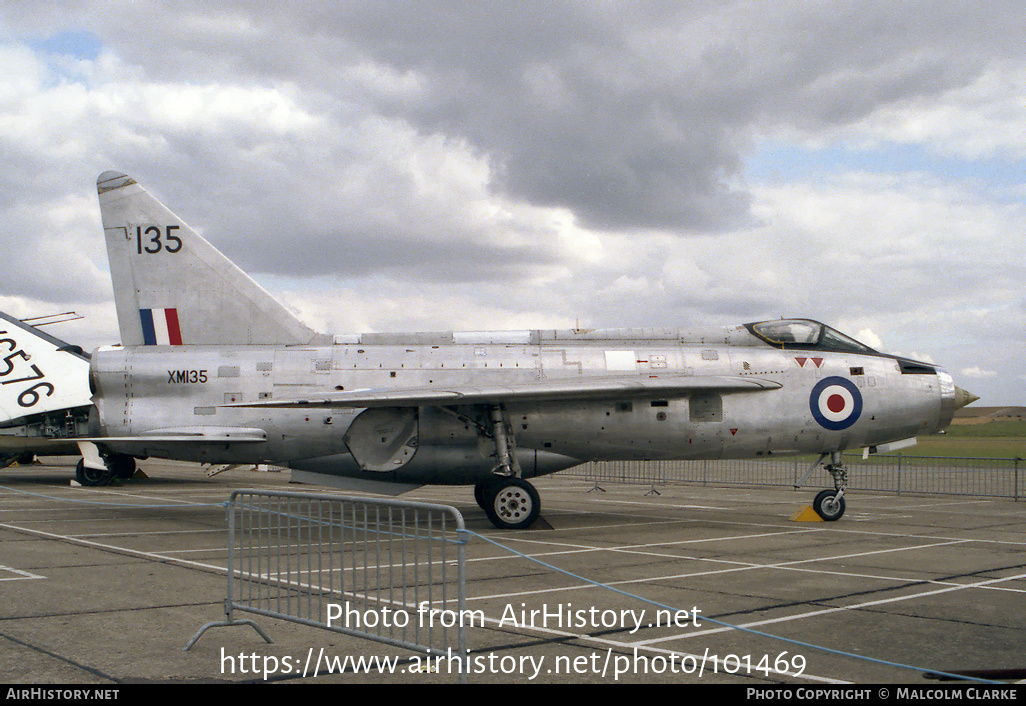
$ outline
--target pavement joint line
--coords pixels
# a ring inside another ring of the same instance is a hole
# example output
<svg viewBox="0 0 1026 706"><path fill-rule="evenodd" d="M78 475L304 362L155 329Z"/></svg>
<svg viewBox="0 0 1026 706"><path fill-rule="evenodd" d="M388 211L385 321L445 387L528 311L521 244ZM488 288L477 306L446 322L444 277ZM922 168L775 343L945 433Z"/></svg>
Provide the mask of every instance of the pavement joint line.
<svg viewBox="0 0 1026 706"><path fill-rule="evenodd" d="M1021 546L1026 546L1026 541L995 540L984 538L974 538L956 537L925 534L887 532L863 530L837 526L836 522L827 527L808 528L808 531L836 534L851 534L875 537L968 541L976 543ZM749 522L722 520L715 520L716 525L734 526L777 527L784 529L787 525L775 525L762 522ZM602 526L592 526L585 529L598 530L606 527ZM618 523L610 527L629 526L629 523ZM966 531L978 531L977 527ZM699 520L685 520L689 522L696 522ZM1011 515L1016 518L1020 515Z"/></svg>
<svg viewBox="0 0 1026 706"><path fill-rule="evenodd" d="M194 529L192 530L161 530L137 532L131 532L76 534L66 535L68 539L77 539L107 537L125 537L148 536L178 535L189 534L224 533L228 529Z"/></svg>
<svg viewBox="0 0 1026 706"><path fill-rule="evenodd" d="M518 625L516 630L550 635L561 640L574 639L600 644L612 648L616 648L629 652L636 648L669 655L677 655L683 658L693 658L699 661L704 659L703 655L687 653L676 650L617 640L613 640L607 637L582 633L575 633L557 629L533 625ZM781 672L774 670L770 670L774 675L791 676L796 678L825 683L850 683L846 681L804 673L797 675L792 672ZM485 621L497 625L494 629L508 633L512 631L502 626L503 621L499 618L484 616ZM723 662L724 658L717 657L714 661L718 663Z"/></svg>
<svg viewBox="0 0 1026 706"><path fill-rule="evenodd" d="M138 493L131 493L122 491L118 491L107 488L90 488L83 487L74 489L77 491L85 491L92 495L123 497L148 501L156 501L172 502L186 504L194 504L193 500L183 500L180 496L176 497L168 496L155 497Z"/></svg>
<svg viewBox="0 0 1026 706"><path fill-rule="evenodd" d="M678 557L687 560L740 564L734 568L711 571L645 578L609 583L609 585L619 585L721 574L758 569L788 569L795 565L812 561L825 561L906 550L925 548L944 545L935 545L882 550L818 559L810 559L766 565L696 557ZM138 557L168 561L186 566L224 573L228 571L227 567L192 562L168 555L87 541L79 537L62 535L4 524L0 524L1 527L55 539L68 541ZM468 597L468 600L483 600L504 597L534 595L562 590L575 590L594 587L590 585L552 589L477 597ZM574 551L539 554L538 556L556 556L579 552ZM951 544L958 542L947 542Z"/></svg>
<svg viewBox="0 0 1026 706"><path fill-rule="evenodd" d="M96 669L74 661L57 653L15 637L4 633L0 633L1 637L36 652L65 663L77 669L84 671L97 677L115 683L120 683L118 679Z"/></svg>
<svg viewBox="0 0 1026 706"><path fill-rule="evenodd" d="M759 538L800 534L805 534L819 531L815 528L785 529L778 531L744 535L735 535L724 537L714 537L695 539L670 541L607 547L599 547L583 545L569 545L565 543L548 541L523 537L511 537L513 541L547 545L574 546L586 551L624 550L638 548L667 546L675 546L710 542L744 540Z"/></svg>
<svg viewBox="0 0 1026 706"><path fill-rule="evenodd" d="M771 569L788 570L799 564L814 562L818 563L880 554L958 544L958 541L911 547L906 547L830 557L815 558L769 564L756 564L711 558L685 557L679 558L716 563L736 564L733 568L633 579L627 579L619 581L603 582L604 586L614 586L682 579L763 569ZM565 591L595 588L594 584L587 583L574 586L567 586L529 591L499 594L481 597L467 597L468 601L477 600L515 597Z"/></svg>
<svg viewBox="0 0 1026 706"><path fill-rule="evenodd" d="M61 518L53 518L42 520L20 519L9 519L8 522L17 522L23 524L35 523L58 524L65 524L83 522L99 522L122 521L126 519L122 516L101 517ZM155 517L151 518L133 518L133 521L140 521L144 520L151 521L167 521L167 517ZM47 509L40 509L39 512L45 512Z"/></svg>
<svg viewBox="0 0 1026 706"><path fill-rule="evenodd" d="M824 569L818 569L780 564L750 564L719 559L674 555L650 554L654 556L682 559L687 561L733 563L742 564L739 569L702 572L682 575L678 577L687 577L711 575L749 569L770 568L801 573L819 574L848 577L859 579L895 582L912 582L944 586L963 586L964 584L935 579L920 579L903 576L895 576ZM1021 589L993 586L979 586L985 590L993 590L1017 593L1026 593L1026 589ZM532 554L531 557L542 557L559 556L560 552ZM508 559L508 557L499 556L482 559L468 560L468 562L485 560ZM531 595L532 591L519 594L506 594L511 596L516 595ZM663 580L668 577L655 577L650 580ZM549 588L543 590L549 593ZM568 554L575 552L564 552ZM676 576L668 578L679 578Z"/></svg>
<svg viewBox="0 0 1026 706"><path fill-rule="evenodd" d="M933 590L882 599L844 606L827 608L794 615L739 624L731 627L712 628L667 638L654 638L643 643L652 644L707 635L729 631L738 628L752 628L815 617L840 612L852 610L859 610L875 606L907 601L947 593L974 588L982 588L989 584L1026 578L1026 573L1013 576L993 579L966 585L949 586Z"/></svg>
<svg viewBox="0 0 1026 706"><path fill-rule="evenodd" d="M655 556L663 558L700 561L714 561L714 559L687 555L639 551L647 547L668 547L716 541L739 539L751 539L805 533L813 531L804 529L777 533L764 533L749 535L742 535L726 538L710 538L695 540L682 540L675 542L661 542L620 546L607 546L601 547L582 545L568 545L564 543L550 542L520 538L514 538L518 541L549 546L555 545L570 548L566 550L540 553L530 555L535 557L568 555L599 552L607 552L633 554L641 556ZM509 560L507 555L500 554L492 556L468 559L468 562L495 561Z"/></svg>
<svg viewBox="0 0 1026 706"><path fill-rule="evenodd" d="M877 553L884 553L912 549L925 548L944 545L924 545L924 546L882 550L874 552L845 555L823 559L815 559L765 565L759 564L749 564L704 558L670 555L652 554L656 556L668 556L685 560L704 561L712 561L718 563L738 563L742 565L731 569L675 575L673 576L654 577L632 580L626 583L641 583L649 581L654 581L737 572L762 568L774 568L786 570L796 570L793 565L813 561L823 561L860 556ZM198 567L223 573L227 573L227 568L187 561L163 554L147 552L109 545L87 542L83 542L88 546L92 546L146 558L152 558L170 561L184 565ZM7 525L0 526L58 539L76 541L88 535L75 536L61 535ZM610 548L583 548L576 551L539 554L538 556L555 556L574 553L593 551L602 551L625 552L630 547L612 547ZM504 594L505 597L531 595L540 593L537 591L508 594ZM813 531L817 530L793 530L779 534L790 534ZM581 586L568 589L542 589L542 593L554 590L572 590L589 586ZM692 543L703 540L682 540L678 544ZM973 540L956 540L946 544L971 541ZM521 539L520 541L533 541L541 544L540 540ZM225 530L201 530L205 532L219 532ZM669 543L657 543L658 546L665 546ZM490 560L498 559L503 557L494 557ZM897 578L883 580L902 580ZM635 545L636 547L653 545ZM198 551L216 551L203 549ZM771 536L776 533L767 533ZM859 573L855 576L864 576ZM742 537L725 539L734 539Z"/></svg>
<svg viewBox="0 0 1026 706"><path fill-rule="evenodd" d="M661 519L635 523L627 522L611 524L595 525L583 525L571 528L557 528L542 530L525 530L521 532L525 534L542 533L550 534L554 532L558 533L572 530L573 529L581 531L613 529L621 527L636 528L648 526L670 525L675 524L679 525L695 523L698 520L684 519L671 519ZM509 532L495 532L485 531L483 536L508 536ZM593 514L585 511L573 513L578 516L583 516Z"/></svg>
<svg viewBox="0 0 1026 706"><path fill-rule="evenodd" d="M896 504L903 496L885 495L865 495L853 490L851 495L861 500L870 500L881 501L891 504L891 506L869 508L871 511L915 509L925 507L962 507L967 504L991 504L997 502L1007 502L1007 498L979 498L968 496L950 500L932 499L930 503L921 502L924 498L917 496L907 496L908 503ZM756 503L763 503L776 505L809 504L805 501L797 498L792 501L762 499L757 492L754 498L750 495L726 496L720 492L711 493L716 502L732 501L738 504L749 505ZM614 492L613 496L608 495L590 498L590 502L641 505L656 507L676 507L667 501L669 496L663 495L658 499L635 498L634 500L618 498ZM673 488L684 489L688 486L669 486ZM689 496L689 500L693 502L696 498ZM775 489L783 489L783 487L771 486Z"/></svg>
<svg viewBox="0 0 1026 706"><path fill-rule="evenodd" d="M1016 605L1014 596L1026 592L1022 589L1013 588L1015 584L1022 585L1021 580L1026 574L1022 574L1023 564L1012 566L1005 565L995 566L996 562L1002 558L1002 552L1013 553L1022 550L1026 542L1013 540L1018 536L1011 533L1014 529L1014 525L1009 524L1009 528L996 531L997 536L1012 537L1004 540L979 539L963 536L969 534L980 535L993 532L993 527L961 526L970 524L969 520L975 522L980 519L979 514L985 511L978 509L982 506L982 502L975 502L966 508L966 513L962 519L953 510L939 509L936 513L936 522L917 525L899 520L890 521L895 515L891 513L874 515L873 519L878 521L877 526L884 529L900 529L905 533L882 532L853 527L849 524L847 528L841 527L836 524L819 527L808 527L796 528L793 524L786 522L781 517L779 522L774 521L779 518L766 518L767 513L764 508L759 508L754 518L758 520L768 519L770 521L748 522L733 522L728 520L708 519L706 512L678 513L682 515L688 514L695 519L683 519L679 517L665 520L641 523L637 522L613 523L595 526L580 525L576 527L562 529L570 531L582 532L588 543L574 542L575 537L571 534L563 534L549 533L538 531L519 534L515 536L511 533L496 532L492 535L501 541L508 542L512 540L525 548L529 548L533 551L540 550L537 556L557 556L564 555L568 557L567 563L573 565L589 564L594 565L595 557L602 559L604 567L607 556L609 560L608 565L612 570L630 571L635 576L642 572L649 571L654 568L658 570L659 560L630 559L634 556L640 557L647 556L666 558L679 561L686 566L686 562L718 562L722 565L731 563L725 560L731 558L762 561L775 555L779 558L783 555L811 556L815 552L826 553L844 548L849 550L862 549L878 549L883 552L894 552L909 551L917 549L926 549L926 552L901 555L897 553L895 561L884 560L880 561L868 560L864 562L846 562L841 559L833 561L838 565L845 568L864 567L877 573L884 567L894 567L895 572L915 573L931 576L937 576L929 560L935 557L970 555L977 549L983 550L981 560L967 562L971 568L984 567L975 572L976 578L987 577L981 580L976 580L969 583L954 583L954 581L968 581L972 578L971 574L958 574L947 577L945 581L936 580L930 581L918 581L914 579L895 577L876 576L869 574L863 574L829 571L830 556L824 559L799 559L797 563L789 565L784 563L774 564L750 564L747 568L734 568L727 571L744 571L760 568L777 568L783 571L794 572L807 572L811 574L820 574L836 576L854 576L856 588L859 579L864 580L860 587L865 590L845 595L836 595L816 601L801 601L801 593L796 594L797 600L767 606L768 601L774 600L776 593L771 596L752 596L755 592L745 587L752 585L752 577L757 581L761 574L733 574L739 577L733 584L737 589L733 596L743 596L754 599L758 605L753 609L741 612L742 618L746 617L755 620L761 617L780 615L786 611L805 611L809 616L806 622L801 621L801 613L790 619L796 621L790 625L790 631L803 631L814 632L817 625L821 625L823 621L816 616L823 611L815 610L822 608L830 611L851 610L857 610L857 607L836 607L838 602L865 599L861 605L865 607L859 612L840 614L853 616L853 619L861 620L863 615L869 621L882 620L884 626L888 625L887 621L893 619L891 616L913 620L922 616L912 615L921 607L932 615L938 610L938 604L942 606L948 604L946 599L934 600L923 598L922 606L914 602L919 596L928 596L936 594L947 594L951 591L958 591L968 588L974 588L992 591L989 595L996 601L1004 600L1004 603L996 603L996 605ZM171 540L166 542L156 538L151 541L145 540L145 535L155 535L186 534L192 532L203 532L212 533L208 536L216 540L217 536L213 533L222 532L227 536L227 528L217 529L184 530L180 532L136 532L97 534L86 534L61 536L58 531L76 529L82 530L95 529L102 529L96 519L77 519L63 521L69 523L74 522L91 521L97 524L95 528L79 525L60 527L61 520L51 521L37 532L26 526L30 524L38 528L37 521L25 519L24 521L8 520L12 532L9 536L12 543L17 542L19 538L16 532L26 532L25 536L20 539L24 541L34 541L32 537L47 536L73 544L79 544L87 546L94 546L127 556L133 557L142 556L156 559L169 565L198 566L207 569L215 569L223 576L228 569L197 562L183 561L177 561L171 555L194 552L207 552L211 555L202 560L217 562L224 558L214 553L218 551L226 551L227 547L219 547L215 549L197 549L163 550L159 548L164 544L174 544L181 547ZM571 633L564 637L559 635L552 631L554 636L549 642L558 643L565 640L570 646L577 642L574 649L586 649L593 644L615 645L614 650L622 650L626 652L633 648L633 644L619 641L622 638L636 637L633 635L627 635L625 631L608 631L593 635L578 635ZM701 522L705 523L700 531L704 531L707 536L697 539L689 539L680 541L630 544L625 543L621 546L600 546L602 540L608 540L612 542L623 541L619 538L627 539L627 533L618 531L618 527L643 528L632 537L643 538L647 535L653 538L661 534L673 536L690 533L693 522ZM210 518L222 513L213 508L214 512L208 513L194 513L184 514L175 512L171 513L164 512L165 517L169 517L169 526L178 526L209 527L212 523ZM137 536L140 540L124 542L130 545L142 545L157 548L159 552L151 552L128 550L111 545L105 545L100 542L90 542L80 541L86 538L117 537L123 536ZM125 517L127 521L123 524L108 520L110 529L118 529L122 526L129 525L128 519L140 526L161 527L156 522L158 513L129 512ZM700 505L661 505L657 503L648 503L655 512L661 507L667 511L666 513L654 512L649 512L642 508L638 508L632 517L657 517L663 514L669 517L673 515L672 507L683 508L700 508ZM586 522L591 520L590 513L587 506L594 502L607 502L606 498L600 501L597 497L579 498L586 511L566 510L576 518ZM681 654L679 650L671 649L675 646L672 642L665 646L657 643L640 647L646 652L651 653ZM707 553L726 558L711 559L695 557L681 557L671 553L675 551L685 551L686 546L692 546L697 554ZM465 509L467 514L476 513L472 519L479 524L484 524L483 515L477 512L477 507L470 502L464 502L459 505ZM728 536L722 537L708 536L717 532L727 533L732 531L737 532L743 531L742 527L751 529L751 534L734 537ZM961 600L967 603L981 602L980 594L971 593L957 594L963 597L954 599L956 601ZM747 537L769 537L746 549L746 545L735 541ZM497 582L489 575L483 579L488 582L478 584L478 590L491 586L502 588L502 581ZM889 581L905 581L905 586L890 586L883 584L878 585L869 582L868 579L877 579ZM602 507L592 506L591 509L606 515L603 519L618 519L616 512L608 512ZM520 626L520 630L529 631L533 634L539 634L539 642L546 641L546 637L538 632L537 627ZM477 561L508 561L508 556L482 557ZM834 588L836 593L837 586L843 585L844 581L835 581L823 580L822 585ZM847 674L847 669L836 672L826 664L816 671L825 671L832 675L836 673ZM562 519L564 512L561 508L554 509L550 507L547 512L551 516L558 516ZM924 530L935 533L940 532L951 536L943 537L933 537L920 533ZM488 608L491 613L497 613L496 603L489 604L476 604ZM536 601L526 600L529 607L547 599L543 593ZM994 577L1003 572L1016 571L1020 571L1016 575L997 578ZM505 625L500 629L521 639L517 631L513 631ZM713 638L712 643L717 645L725 641L729 641L734 638ZM929 547L942 547L953 545L954 549L938 549L936 553L929 551ZM769 544L768 558L767 552L755 551L755 546L762 547ZM893 604L894 608L873 608L874 604ZM700 581L694 582L703 585L711 584L720 585L716 578L704 583ZM816 566L807 562L828 562L827 568ZM729 511L720 513L724 516L737 518L737 513ZM571 542L559 543L554 540L561 536L565 536ZM622 509L625 516L629 516L632 511L627 504ZM515 650L518 646L518 640L510 640L511 644L509 650ZM1007 514L1010 520L1014 519L1018 520L1019 516L1014 514L1010 510ZM909 596L898 596L899 592L903 594L913 590L919 592ZM920 568L915 571L899 568L913 565ZM805 536L788 540L788 536L797 533ZM779 575L777 578L789 583L798 583ZM850 513L848 519L858 519L858 513ZM691 644L693 649L696 643L679 642L681 647ZM912 557L907 563L901 560L902 555ZM172 511L177 510L179 506L167 503ZM736 565L740 567L745 566L745 561L737 561ZM892 548L898 545L916 544L916 546L904 546L900 548ZM191 494L183 494L178 498L195 497ZM721 655L726 652L735 651L722 649L717 651ZM935 617L939 620L944 620L942 612ZM775 681L772 672L766 681ZM902 499L887 498L898 504ZM558 547L565 548L567 551L552 551ZM838 679L823 679L823 681L840 682ZM875 597L889 596L884 600L875 600ZM967 505L967 503L954 502L950 505ZM57 530L59 533L49 533L42 530ZM624 555L622 559L613 556L614 553ZM684 639L677 636L671 636L666 639ZM494 626L495 618L491 618L490 628ZM680 526L680 534L675 530L674 525ZM902 515L914 516L911 512L907 513L902 511ZM674 587L674 583L667 583L664 587ZM921 508L929 504L919 504L914 507ZM581 594L573 594L570 598L574 596L581 599ZM939 544L927 544L931 541L939 541ZM943 590L929 590L937 587L943 587ZM644 529L646 525L654 527L650 530ZM818 535L817 532L827 532L827 535ZM713 574L721 574L725 571L714 571ZM317 581L323 583L328 579L322 578ZM581 554L580 558L574 559L573 555ZM575 627L565 627L569 631L573 631ZM24 510L24 515L35 511ZM716 491L710 488L710 497ZM659 579L642 579L642 581L651 581ZM528 597L535 591L523 594ZM902 599L911 603L901 604ZM964 547L969 547L973 551L967 551ZM14 510L11 514L16 514L20 511ZM446 502L451 502L450 498L446 497ZM203 538L198 538L198 542L203 542ZM678 546L683 548L679 550L673 548ZM875 618L870 616L884 616L881 618ZM124 508L131 508L131 505L125 505ZM98 565L106 562L102 559ZM756 621L749 624L761 624ZM635 635L640 639L644 635ZM591 485L582 484L583 488ZM991 520L990 515L984 519ZM200 522L191 521L198 518ZM597 552L608 552L602 555ZM560 479L552 479L554 483ZM41 509L41 513L49 510ZM484 573L492 573L486 569ZM506 573L522 573L514 571ZM729 579L724 583L732 583ZM657 590L664 588L656 586ZM719 595L714 590L713 595ZM580 601L574 600L575 605ZM571 501L567 501L568 508ZM1021 519L1018 524L1022 526ZM993 593L997 591L1006 593ZM196 542L191 542L194 547ZM827 623L832 619L827 618ZM784 628L786 633L789 628ZM906 509L901 507L899 511ZM660 550L660 546L666 549ZM774 538L780 536L779 540Z"/></svg>
<svg viewBox="0 0 1026 706"><path fill-rule="evenodd" d="M8 529L55 540L64 541L105 551L146 559L171 562L188 568L192 568L224 574L229 570L225 567L190 561L156 553L136 550L48 532L40 530L15 526L0 522L0 528Z"/></svg>

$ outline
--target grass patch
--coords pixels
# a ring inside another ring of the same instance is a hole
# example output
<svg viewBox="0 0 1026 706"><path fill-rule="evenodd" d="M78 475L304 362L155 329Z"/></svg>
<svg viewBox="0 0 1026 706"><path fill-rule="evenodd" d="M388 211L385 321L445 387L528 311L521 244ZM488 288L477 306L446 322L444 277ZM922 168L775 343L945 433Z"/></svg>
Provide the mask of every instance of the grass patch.
<svg viewBox="0 0 1026 706"><path fill-rule="evenodd" d="M1003 437L962 437L946 435L933 435L925 437L920 437L916 446L902 450L902 455L912 455L938 457L1004 458L1026 458L1026 439Z"/></svg>
<svg viewBox="0 0 1026 706"><path fill-rule="evenodd" d="M917 446L903 450L903 455L940 457L944 456L982 458L1026 458L1026 420L1011 420L971 424L950 425L946 433L919 437Z"/></svg>
<svg viewBox="0 0 1026 706"><path fill-rule="evenodd" d="M1022 438L1026 439L1026 420L1009 420L970 424L956 424L947 428L945 436L954 437L989 438L997 437Z"/></svg>

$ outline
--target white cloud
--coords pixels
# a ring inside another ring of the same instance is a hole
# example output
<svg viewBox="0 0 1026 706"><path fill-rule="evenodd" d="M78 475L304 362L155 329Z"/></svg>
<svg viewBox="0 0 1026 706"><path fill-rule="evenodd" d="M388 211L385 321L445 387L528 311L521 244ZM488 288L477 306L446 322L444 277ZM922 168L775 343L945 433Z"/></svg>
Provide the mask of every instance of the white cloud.
<svg viewBox="0 0 1026 706"><path fill-rule="evenodd" d="M874 349L879 351L883 349L883 341L878 335L868 328L859 330L855 335L856 339Z"/></svg>
<svg viewBox="0 0 1026 706"><path fill-rule="evenodd" d="M317 327L327 331L568 326L685 326L797 315L817 318L873 345L919 351L958 370L994 372L977 383L1005 399L1023 395L1018 371L992 351L1021 350L1026 187L1014 160L1022 159L1025 66L1014 27L1021 8L921 3L899 9L837 2L770 8L739 2L678 5L498 3L455 11L427 4L412 23L401 7L354 3L325 7L209 2L175 18L153 3L127 6L115 16L83 4L9 2L2 10L9 29L0 46L8 77L0 87L1 229L9 271L0 281L0 304L31 313L57 305L89 311L90 321L110 335L113 318L92 180L109 167L130 172ZM92 60L46 53L23 39L88 25L100 46ZM780 178L746 178L746 161L773 135ZM1006 167L1002 181L968 159Z"/></svg>
<svg viewBox="0 0 1026 706"><path fill-rule="evenodd" d="M862 149L877 147L885 142L923 145L938 153L973 159L1000 157L1020 160L1026 158L1026 145L1021 138L1026 132L1026 62L1019 60L1000 60L992 62L972 83L926 100L917 97L882 107L864 120L838 130L833 137L851 141L853 145Z"/></svg>

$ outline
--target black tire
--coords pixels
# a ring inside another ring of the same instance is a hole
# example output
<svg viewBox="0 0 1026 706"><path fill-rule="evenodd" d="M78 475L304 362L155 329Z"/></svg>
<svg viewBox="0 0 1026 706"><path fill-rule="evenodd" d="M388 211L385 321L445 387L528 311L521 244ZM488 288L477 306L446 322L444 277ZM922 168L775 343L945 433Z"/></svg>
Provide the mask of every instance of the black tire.
<svg viewBox="0 0 1026 706"><path fill-rule="evenodd" d="M16 463L19 465L28 465L34 462L36 456L32 453L18 453L10 455L0 455L0 469L9 467Z"/></svg>
<svg viewBox="0 0 1026 706"><path fill-rule="evenodd" d="M125 480L132 478L136 471L136 461L134 457L123 454L114 454L109 457L107 461L108 466L113 476L120 479Z"/></svg>
<svg viewBox="0 0 1026 706"><path fill-rule="evenodd" d="M83 460L79 460L76 469L76 479L82 486L91 487L103 486L109 483L112 475L108 469L95 469L86 467Z"/></svg>
<svg viewBox="0 0 1026 706"><path fill-rule="evenodd" d="M494 490L495 484L492 480L475 484L474 489L474 497L479 507L487 513L490 495Z"/></svg>
<svg viewBox="0 0 1026 706"><path fill-rule="evenodd" d="M825 521L836 521L844 514L845 508L845 499L842 495L840 498L836 498L837 491L828 489L818 493L813 502L813 508L818 515Z"/></svg>
<svg viewBox="0 0 1026 706"><path fill-rule="evenodd" d="M485 511L493 525L499 529L527 529L540 515L540 496L531 484L519 478L503 478L485 488L482 493L486 498Z"/></svg>

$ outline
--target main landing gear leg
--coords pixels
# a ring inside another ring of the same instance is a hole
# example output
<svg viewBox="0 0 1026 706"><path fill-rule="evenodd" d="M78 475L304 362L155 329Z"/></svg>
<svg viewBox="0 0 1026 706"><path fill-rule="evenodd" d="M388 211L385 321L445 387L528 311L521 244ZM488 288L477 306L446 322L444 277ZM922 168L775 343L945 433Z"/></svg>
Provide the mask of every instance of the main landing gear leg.
<svg viewBox="0 0 1026 706"><path fill-rule="evenodd" d="M496 449L496 458L499 464L491 471L497 475L512 477L519 477L523 474L521 468L515 457L513 445L507 432L508 427L504 411L501 406L497 405L490 410L490 417L492 425L492 433Z"/></svg>
<svg viewBox="0 0 1026 706"><path fill-rule="evenodd" d="M83 486L90 487L104 486L110 484L114 476L108 468L94 468L85 464L84 460L79 459L76 468L76 479L79 484Z"/></svg>
<svg viewBox="0 0 1026 706"><path fill-rule="evenodd" d="M522 478L522 470L516 458L504 411L499 404L489 410L496 457L498 463L493 470L494 478L475 485L475 498L494 526L500 529L526 529L536 520L540 512L540 498L535 488Z"/></svg>
<svg viewBox="0 0 1026 706"><path fill-rule="evenodd" d="M132 478L136 471L136 461L134 457L123 454L111 453L103 455L95 445L88 442L81 442L80 446L83 456L78 462L76 468L76 480L81 486L94 487L108 485L119 480L126 480Z"/></svg>

